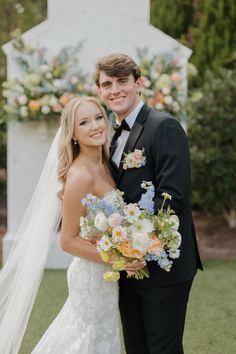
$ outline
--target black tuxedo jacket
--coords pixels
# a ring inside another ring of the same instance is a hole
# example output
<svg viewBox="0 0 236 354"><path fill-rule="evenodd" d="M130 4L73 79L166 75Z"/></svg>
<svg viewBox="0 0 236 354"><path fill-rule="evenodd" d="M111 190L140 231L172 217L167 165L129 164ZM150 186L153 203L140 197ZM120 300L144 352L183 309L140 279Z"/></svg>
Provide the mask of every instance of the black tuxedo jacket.
<svg viewBox="0 0 236 354"><path fill-rule="evenodd" d="M140 200L141 194L145 192L141 187L142 181L151 181L155 187L155 210L159 209L163 200L162 193L167 192L173 197L169 204L179 217L180 223L179 231L182 237L182 243L180 249L180 257L174 260L171 271L167 272L163 270L153 261L148 263L150 278L142 280L136 280L132 278L126 278L126 273L122 271L121 281L130 285L147 286L164 286L185 281L193 278L198 268L203 269L199 255L196 239L195 230L192 219L190 200L190 163L188 141L185 133L178 121L166 113L160 113L144 104L140 111L132 128L127 142L125 147L119 168L115 166L110 157L110 166L112 174L118 188L123 191L126 202L130 202L134 203ZM146 160L146 165L139 168L135 168L124 170L122 162L125 153L129 153L135 149L144 149ZM111 152L113 143L113 140L111 143Z"/></svg>

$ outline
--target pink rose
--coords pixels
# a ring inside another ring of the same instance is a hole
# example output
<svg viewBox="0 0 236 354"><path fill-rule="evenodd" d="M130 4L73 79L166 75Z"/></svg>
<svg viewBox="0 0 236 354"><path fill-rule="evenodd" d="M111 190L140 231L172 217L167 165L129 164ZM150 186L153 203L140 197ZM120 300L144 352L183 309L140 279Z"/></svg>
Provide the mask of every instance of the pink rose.
<svg viewBox="0 0 236 354"><path fill-rule="evenodd" d="M142 160L143 156L142 155L142 151L137 149L136 148L133 155L136 161L137 159L138 161Z"/></svg>
<svg viewBox="0 0 236 354"><path fill-rule="evenodd" d="M53 106L53 110L56 114L57 113L61 112L62 108L62 106L58 103Z"/></svg>
<svg viewBox="0 0 236 354"><path fill-rule="evenodd" d="M122 219L123 219L121 215L117 213L114 213L110 215L108 219L108 222L109 226L113 228L121 225Z"/></svg>

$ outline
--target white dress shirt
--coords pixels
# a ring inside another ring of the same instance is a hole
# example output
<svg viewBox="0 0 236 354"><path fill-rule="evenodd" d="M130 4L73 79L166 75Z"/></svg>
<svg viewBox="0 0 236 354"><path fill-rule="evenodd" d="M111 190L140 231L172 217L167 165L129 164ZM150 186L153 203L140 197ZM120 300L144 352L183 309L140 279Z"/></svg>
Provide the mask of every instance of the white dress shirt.
<svg viewBox="0 0 236 354"><path fill-rule="evenodd" d="M130 133L130 132L131 131L123 130L121 134L117 140L116 147L116 149L112 157L112 161L116 164L117 167L119 167L121 160L122 154L127 141ZM131 130L134 124L138 114L142 107L144 103L141 101L140 101L133 111L125 118L125 120L129 126L130 130Z"/></svg>

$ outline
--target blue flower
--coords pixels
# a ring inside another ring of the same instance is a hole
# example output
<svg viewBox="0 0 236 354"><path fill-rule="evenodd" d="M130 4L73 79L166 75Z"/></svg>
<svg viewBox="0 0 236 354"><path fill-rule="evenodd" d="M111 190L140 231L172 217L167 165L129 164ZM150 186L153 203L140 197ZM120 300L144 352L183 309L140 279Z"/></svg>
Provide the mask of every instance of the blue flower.
<svg viewBox="0 0 236 354"><path fill-rule="evenodd" d="M154 212L154 201L153 203L154 192L150 189L151 190L147 190L147 192L142 194L141 197L140 202L139 200L138 204L141 209L146 209L149 213L153 214Z"/></svg>

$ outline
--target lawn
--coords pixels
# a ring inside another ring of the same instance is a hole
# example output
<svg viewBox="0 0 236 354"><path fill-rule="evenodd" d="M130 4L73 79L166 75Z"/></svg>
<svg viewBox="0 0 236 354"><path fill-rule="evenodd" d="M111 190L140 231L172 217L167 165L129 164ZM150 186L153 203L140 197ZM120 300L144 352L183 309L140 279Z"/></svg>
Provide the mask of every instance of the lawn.
<svg viewBox="0 0 236 354"><path fill-rule="evenodd" d="M189 303L186 323L186 327L184 340L185 354L232 354L236 353L236 259L224 261L209 261L205 263L205 272L199 272L195 280L192 290ZM22 346L20 354L28 354L32 349L38 340L60 309L67 296L66 275L66 271L46 271L39 292Z"/></svg>

